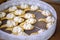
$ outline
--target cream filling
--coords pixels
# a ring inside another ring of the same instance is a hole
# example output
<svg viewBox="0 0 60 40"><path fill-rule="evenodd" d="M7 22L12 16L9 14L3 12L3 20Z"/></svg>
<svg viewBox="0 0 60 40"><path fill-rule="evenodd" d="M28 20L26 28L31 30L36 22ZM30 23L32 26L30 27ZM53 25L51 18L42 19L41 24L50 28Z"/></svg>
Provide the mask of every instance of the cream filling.
<svg viewBox="0 0 60 40"><path fill-rule="evenodd" d="M0 12L0 18L5 17L6 13L4 12Z"/></svg>
<svg viewBox="0 0 60 40"><path fill-rule="evenodd" d="M22 4L19 6L23 9L25 9L29 7L27 4Z"/></svg>
<svg viewBox="0 0 60 40"><path fill-rule="evenodd" d="M23 32L23 29L19 26L15 26L12 31L14 33L19 33Z"/></svg>
<svg viewBox="0 0 60 40"><path fill-rule="evenodd" d="M14 14L10 13L8 14L7 14L6 18L8 19L12 19L16 16Z"/></svg>
<svg viewBox="0 0 60 40"><path fill-rule="evenodd" d="M30 13L26 13L25 16L25 18L29 19L30 18L34 18L36 16Z"/></svg>
<svg viewBox="0 0 60 40"><path fill-rule="evenodd" d="M26 30L30 30L34 28L34 26L30 24L26 23L23 25L23 28Z"/></svg>
<svg viewBox="0 0 60 40"><path fill-rule="evenodd" d="M32 5L30 9L33 11L37 10L38 8L38 6L36 6Z"/></svg>
<svg viewBox="0 0 60 40"><path fill-rule="evenodd" d="M54 17L49 16L46 18L46 22L50 23L54 23L55 20Z"/></svg>
<svg viewBox="0 0 60 40"><path fill-rule="evenodd" d="M52 14L47 10L43 10L41 13L45 16L50 16Z"/></svg>
<svg viewBox="0 0 60 40"><path fill-rule="evenodd" d="M28 19L27 18L26 22L32 24L36 23L36 19L32 18Z"/></svg>
<svg viewBox="0 0 60 40"><path fill-rule="evenodd" d="M15 16L14 21L20 23L24 21L24 19L20 17L16 17Z"/></svg>
<svg viewBox="0 0 60 40"><path fill-rule="evenodd" d="M20 15L24 14L24 11L22 10L17 10L13 13L16 15Z"/></svg>
<svg viewBox="0 0 60 40"><path fill-rule="evenodd" d="M11 27L16 26L16 23L12 20L8 20L6 25L7 27Z"/></svg>
<svg viewBox="0 0 60 40"><path fill-rule="evenodd" d="M9 12L17 10L17 7L15 6L13 6L8 9Z"/></svg>

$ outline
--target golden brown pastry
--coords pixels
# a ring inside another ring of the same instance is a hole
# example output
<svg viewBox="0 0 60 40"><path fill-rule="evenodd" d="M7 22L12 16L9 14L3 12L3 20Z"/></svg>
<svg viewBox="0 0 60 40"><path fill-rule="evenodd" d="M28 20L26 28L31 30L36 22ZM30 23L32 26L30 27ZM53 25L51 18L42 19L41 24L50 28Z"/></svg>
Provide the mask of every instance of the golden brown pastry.
<svg viewBox="0 0 60 40"><path fill-rule="evenodd" d="M20 23L24 21L24 19L20 17L17 16L16 18L15 16L13 20L18 23Z"/></svg>
<svg viewBox="0 0 60 40"><path fill-rule="evenodd" d="M26 20L26 22L32 24L36 23L36 19L32 18L30 18Z"/></svg>
<svg viewBox="0 0 60 40"><path fill-rule="evenodd" d="M22 10L17 10L13 13L16 15L22 15L26 13Z"/></svg>
<svg viewBox="0 0 60 40"><path fill-rule="evenodd" d="M17 7L15 6L13 6L8 9L9 12L13 12L13 11L17 10Z"/></svg>
<svg viewBox="0 0 60 40"><path fill-rule="evenodd" d="M13 33L14 34L18 34L24 31L20 26L15 26L12 31Z"/></svg>
<svg viewBox="0 0 60 40"><path fill-rule="evenodd" d="M4 12L0 12L0 18L2 18L6 16L6 13Z"/></svg>

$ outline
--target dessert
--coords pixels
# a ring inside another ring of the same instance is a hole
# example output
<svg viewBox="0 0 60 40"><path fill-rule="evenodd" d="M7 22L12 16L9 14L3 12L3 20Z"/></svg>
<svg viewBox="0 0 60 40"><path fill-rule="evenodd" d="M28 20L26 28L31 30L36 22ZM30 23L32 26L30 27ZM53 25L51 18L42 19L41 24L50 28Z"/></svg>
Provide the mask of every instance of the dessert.
<svg viewBox="0 0 60 40"><path fill-rule="evenodd" d="M28 9L29 7L29 5L27 4L21 4L20 7L22 9Z"/></svg>
<svg viewBox="0 0 60 40"><path fill-rule="evenodd" d="M15 6L13 6L8 9L9 12L13 12L13 11L17 10L17 7Z"/></svg>
<svg viewBox="0 0 60 40"><path fill-rule="evenodd" d="M34 11L38 9L39 9L39 7L34 5L32 5L30 9L30 10Z"/></svg>
<svg viewBox="0 0 60 40"><path fill-rule="evenodd" d="M50 16L51 14L48 10L44 10L40 12L45 16Z"/></svg>
<svg viewBox="0 0 60 40"><path fill-rule="evenodd" d="M0 27L1 25L0 30L1 30L8 33L20 36L21 35L27 36L32 35L36 35L41 33L49 29L49 27L50 29L53 24L54 24L55 20L55 19L49 10L44 10L40 9L40 7L35 5L21 4L22 5L13 6L8 8L7 11L0 12L0 16L1 14L0 19L1 19L0 22Z"/></svg>
<svg viewBox="0 0 60 40"><path fill-rule="evenodd" d="M12 13L8 13L10 14L7 14L6 19L12 19L16 16Z"/></svg>
<svg viewBox="0 0 60 40"><path fill-rule="evenodd" d="M15 34L18 34L24 31L23 30L20 26L19 26L15 26L17 27L14 27L12 31L14 35Z"/></svg>
<svg viewBox="0 0 60 40"><path fill-rule="evenodd" d="M24 14L24 11L22 10L17 10L13 13L16 15L20 15Z"/></svg>
<svg viewBox="0 0 60 40"><path fill-rule="evenodd" d="M20 17L14 17L14 19L13 20L18 23L20 23L24 21L24 19Z"/></svg>
<svg viewBox="0 0 60 40"><path fill-rule="evenodd" d="M31 30L35 27L34 26L28 23L26 23L22 25L22 28L26 30Z"/></svg>
<svg viewBox="0 0 60 40"><path fill-rule="evenodd" d="M24 16L24 18L29 19L30 18L34 18L36 16L34 14L30 13L26 13Z"/></svg>
<svg viewBox="0 0 60 40"><path fill-rule="evenodd" d="M6 26L8 27L12 27L17 25L17 23L16 23L12 20L8 20Z"/></svg>
<svg viewBox="0 0 60 40"><path fill-rule="evenodd" d="M36 19L32 18L31 18L27 20L26 21L26 22L32 24L36 23Z"/></svg>
<svg viewBox="0 0 60 40"><path fill-rule="evenodd" d="M5 17L6 13L4 12L0 12L0 18L1 18Z"/></svg>

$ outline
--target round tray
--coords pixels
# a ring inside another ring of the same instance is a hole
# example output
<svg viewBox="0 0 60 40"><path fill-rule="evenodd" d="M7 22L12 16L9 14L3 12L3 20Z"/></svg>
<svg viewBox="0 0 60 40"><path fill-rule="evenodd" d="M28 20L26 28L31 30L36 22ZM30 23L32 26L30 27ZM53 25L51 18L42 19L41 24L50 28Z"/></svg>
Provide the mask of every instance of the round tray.
<svg viewBox="0 0 60 40"><path fill-rule="evenodd" d="M57 15L56 12L53 7L46 3L42 1L36 0L12 0L8 1L0 5L0 11L1 11L11 6L16 5L21 5L19 4L23 3L31 5L36 5L40 7L44 10L49 10L55 18L56 20L55 22L50 29L49 29L44 32L37 35L25 36L17 36L10 34L7 33L0 30L0 38L4 39L5 40L47 40L52 36L55 31L56 27Z"/></svg>

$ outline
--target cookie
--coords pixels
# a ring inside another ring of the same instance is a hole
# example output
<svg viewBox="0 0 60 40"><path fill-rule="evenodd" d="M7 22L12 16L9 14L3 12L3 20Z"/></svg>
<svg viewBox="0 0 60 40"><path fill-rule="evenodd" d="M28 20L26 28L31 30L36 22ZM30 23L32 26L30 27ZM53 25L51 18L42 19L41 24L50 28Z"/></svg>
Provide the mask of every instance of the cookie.
<svg viewBox="0 0 60 40"><path fill-rule="evenodd" d="M17 7L15 6L13 6L8 9L9 12L13 12L13 11L17 10Z"/></svg>
<svg viewBox="0 0 60 40"><path fill-rule="evenodd" d="M15 16L13 20L18 23L20 23L24 21L24 19L20 17L17 16L16 18Z"/></svg>
<svg viewBox="0 0 60 40"><path fill-rule="evenodd" d="M10 14L7 14L6 19L12 19L16 16L12 13L8 13Z"/></svg>
<svg viewBox="0 0 60 40"><path fill-rule="evenodd" d="M16 15L22 15L26 13L22 10L17 10L13 13Z"/></svg>
<svg viewBox="0 0 60 40"><path fill-rule="evenodd" d="M8 20L6 26L8 27L12 27L17 25L19 23L17 23L12 20Z"/></svg>
<svg viewBox="0 0 60 40"><path fill-rule="evenodd" d="M6 16L6 13L4 12L0 12L0 18L2 18Z"/></svg>
<svg viewBox="0 0 60 40"><path fill-rule="evenodd" d="M20 26L15 26L12 31L13 34L18 34L24 31Z"/></svg>
<svg viewBox="0 0 60 40"><path fill-rule="evenodd" d="M39 8L39 7L35 5L31 5L30 10L33 11L40 9Z"/></svg>
<svg viewBox="0 0 60 40"><path fill-rule="evenodd" d="M36 23L36 19L32 18L30 18L26 20L26 22L32 24Z"/></svg>

